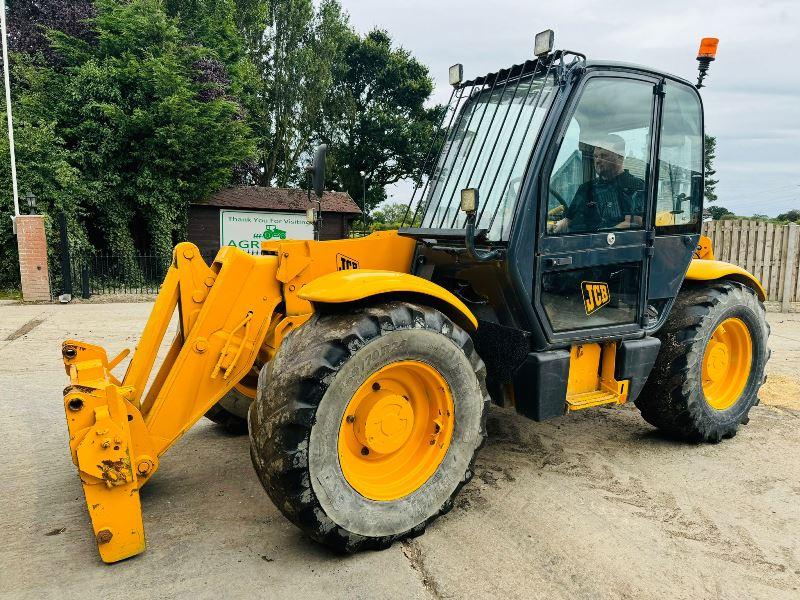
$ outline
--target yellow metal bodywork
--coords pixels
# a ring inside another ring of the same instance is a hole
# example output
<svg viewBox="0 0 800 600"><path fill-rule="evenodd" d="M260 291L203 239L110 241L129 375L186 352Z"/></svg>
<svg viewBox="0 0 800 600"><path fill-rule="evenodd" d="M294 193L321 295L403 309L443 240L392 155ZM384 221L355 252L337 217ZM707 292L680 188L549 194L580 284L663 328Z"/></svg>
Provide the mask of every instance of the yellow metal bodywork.
<svg viewBox="0 0 800 600"><path fill-rule="evenodd" d="M415 245L415 240L399 236L396 231L375 232L363 238L327 241L302 241L262 242L262 254L277 256L280 260L276 276L277 280L282 283L287 316L306 314L313 312L310 301L302 297L301 292L303 287L322 276L333 272L347 270L375 269L400 273L409 273Z"/></svg>
<svg viewBox="0 0 800 600"><path fill-rule="evenodd" d="M311 300L300 296L302 287L340 269L375 269L408 273L414 249L414 240L399 237L396 232L382 232L358 239L326 242L302 241L265 242L261 256L251 256L233 247L221 249L211 266L205 264L194 244L180 243L174 250L173 259L137 347L121 381L111 371L126 357L126 350L110 362L103 348L73 339L62 343L63 361L71 382L63 394L73 462L77 465L101 558L106 562L115 562L142 552L146 546L138 491L158 469L160 456L235 385L242 393L253 392L257 367L271 360L286 335L304 323L314 314ZM178 330L154 375L153 368L177 308ZM412 285L413 291L440 299L446 296L443 289L427 282ZM447 300L457 306L458 299Z"/></svg>
<svg viewBox="0 0 800 600"><path fill-rule="evenodd" d="M716 260L713 250L713 246L710 238L706 236L701 235L694 253L693 254L693 258L697 259Z"/></svg>
<svg viewBox="0 0 800 600"><path fill-rule="evenodd" d="M567 404L568 410L573 411L605 404L624 404L628 399L629 380L619 381L615 379L615 369L617 345L613 343L595 344L580 344L572 346L570 353L570 365L567 386Z"/></svg>
<svg viewBox="0 0 800 600"><path fill-rule="evenodd" d="M405 273L358 269L337 272L322 276L304 287L298 296L305 300L321 303L344 303L388 293L407 293L418 294L438 299L458 310L476 329L478 324L476 318L463 302L446 289L425 279Z"/></svg>
<svg viewBox="0 0 800 600"><path fill-rule="evenodd" d="M448 451L455 423L455 408L449 386L443 376L434 368L423 362L410 360L392 363L380 369L368 377L353 396L345 410L339 432L338 447L339 459L342 471L349 484L364 497L378 501L390 501L405 497L421 487L436 471Z"/></svg>
<svg viewBox="0 0 800 600"><path fill-rule="evenodd" d="M714 331L705 350L702 365L702 385L705 398L709 405L716 410L726 410L735 404L739 399L750 377L753 356L752 339L746 324L738 318L729 318L720 323Z"/></svg>
<svg viewBox="0 0 800 600"><path fill-rule="evenodd" d="M699 281L707 281L727 279L741 283L753 289L762 301L766 301L766 294L758 279L744 269L736 265L721 261L706 259L695 259L691 261L686 274L685 279Z"/></svg>

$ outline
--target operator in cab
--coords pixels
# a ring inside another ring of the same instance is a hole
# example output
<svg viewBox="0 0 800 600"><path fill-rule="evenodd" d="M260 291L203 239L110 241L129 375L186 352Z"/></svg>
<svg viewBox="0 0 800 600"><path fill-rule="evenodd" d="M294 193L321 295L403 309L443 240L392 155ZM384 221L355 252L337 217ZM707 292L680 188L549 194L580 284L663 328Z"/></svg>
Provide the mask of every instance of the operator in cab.
<svg viewBox="0 0 800 600"><path fill-rule="evenodd" d="M626 149L624 139L617 135L609 134L594 144L593 157L596 176L593 180L582 183L576 192L562 219L553 224L550 233L577 233L611 229L626 229L642 226L644 184L643 180L631 174L623 166Z"/></svg>

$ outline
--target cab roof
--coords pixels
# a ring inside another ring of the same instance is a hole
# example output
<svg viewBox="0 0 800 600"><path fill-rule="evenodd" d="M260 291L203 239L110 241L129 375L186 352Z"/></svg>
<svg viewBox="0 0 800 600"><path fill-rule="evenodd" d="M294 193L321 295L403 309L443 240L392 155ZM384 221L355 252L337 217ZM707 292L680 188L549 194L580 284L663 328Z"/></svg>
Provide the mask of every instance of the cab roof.
<svg viewBox="0 0 800 600"><path fill-rule="evenodd" d="M514 79L527 75L535 71L539 65L539 59L529 59L520 64L515 64L509 67L464 81L460 84L461 88L487 84L491 85L497 80ZM622 69L629 71L637 71L671 79L685 84L694 87L692 83L684 78L648 66L620 61L602 60L585 60L585 68L599 68ZM556 59L562 56L583 57L583 55L568 51L555 51Z"/></svg>
<svg viewBox="0 0 800 600"><path fill-rule="evenodd" d="M672 79L686 84L693 87L695 86L688 80L684 78L659 69L635 63L631 63L622 61L602 60L593 59L587 60L585 64L586 68L606 68L632 70L648 73Z"/></svg>

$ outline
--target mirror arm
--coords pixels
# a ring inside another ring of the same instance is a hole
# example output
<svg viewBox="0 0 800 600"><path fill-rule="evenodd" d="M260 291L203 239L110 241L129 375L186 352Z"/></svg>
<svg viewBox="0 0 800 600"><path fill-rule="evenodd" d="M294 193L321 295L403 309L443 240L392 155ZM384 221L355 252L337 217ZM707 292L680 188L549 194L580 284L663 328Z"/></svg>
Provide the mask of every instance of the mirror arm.
<svg viewBox="0 0 800 600"><path fill-rule="evenodd" d="M496 249L488 251L478 250L475 246L475 225L476 217L475 212L467 213L465 236L465 246L467 254L476 261L483 262L495 260L499 259L501 255L501 251Z"/></svg>

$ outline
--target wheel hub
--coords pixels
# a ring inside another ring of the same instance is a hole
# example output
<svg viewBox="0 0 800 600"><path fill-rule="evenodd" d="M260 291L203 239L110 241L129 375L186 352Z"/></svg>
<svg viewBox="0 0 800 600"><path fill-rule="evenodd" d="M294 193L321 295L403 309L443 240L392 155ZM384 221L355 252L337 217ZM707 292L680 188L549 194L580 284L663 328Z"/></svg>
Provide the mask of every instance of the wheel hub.
<svg viewBox="0 0 800 600"><path fill-rule="evenodd" d="M713 342L709 346L707 364L708 377L713 381L720 381L724 379L730 365L728 346L725 343Z"/></svg>
<svg viewBox="0 0 800 600"><path fill-rule="evenodd" d="M418 489L434 474L447 453L454 429L455 411L449 386L444 378L435 368L421 361L408 360L389 364L370 375L356 391L345 410L339 432L338 446L340 467L346 480L361 495L372 500L389 501L404 497Z"/></svg>
<svg viewBox="0 0 800 600"><path fill-rule="evenodd" d="M372 392L361 404L356 411L354 422L356 436L362 444L371 451L383 454L394 452L406 443L412 432L414 420L414 414L409 400L400 395L380 390Z"/></svg>

